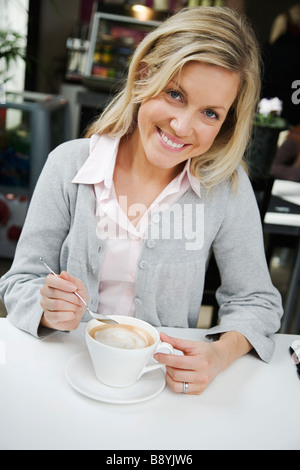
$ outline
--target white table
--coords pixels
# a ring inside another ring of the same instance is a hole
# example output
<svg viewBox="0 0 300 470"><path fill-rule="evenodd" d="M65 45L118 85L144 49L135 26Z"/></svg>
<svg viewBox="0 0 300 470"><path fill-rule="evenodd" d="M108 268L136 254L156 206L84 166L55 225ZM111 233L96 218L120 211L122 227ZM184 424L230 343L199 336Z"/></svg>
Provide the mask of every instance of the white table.
<svg viewBox="0 0 300 470"><path fill-rule="evenodd" d="M216 378L201 396L192 396L174 393L168 386L156 397L144 402L127 405L103 403L86 397L74 390L66 380L65 369L70 358L86 349L83 334L84 324L76 331L68 334L57 332L43 340L38 340L12 326L7 319L0 319L0 449L72 449L105 449L111 457L118 450L185 450L186 454L195 449L300 449L300 408L299 404L300 382L288 351L292 341L300 337L293 335L275 335L276 351L271 364L266 364L256 357L250 354L240 359ZM181 338L202 339L205 330L164 328L167 333Z"/></svg>

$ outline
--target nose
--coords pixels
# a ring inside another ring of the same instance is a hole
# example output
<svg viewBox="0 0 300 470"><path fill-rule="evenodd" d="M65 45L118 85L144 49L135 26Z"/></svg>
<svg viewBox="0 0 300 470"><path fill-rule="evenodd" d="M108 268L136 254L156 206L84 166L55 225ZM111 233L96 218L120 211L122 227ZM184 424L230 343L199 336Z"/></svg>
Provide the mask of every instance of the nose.
<svg viewBox="0 0 300 470"><path fill-rule="evenodd" d="M170 122L170 126L177 136L182 138L185 137L190 137L193 135L195 123L194 122L194 117L191 112L182 110L178 110L178 111L171 120Z"/></svg>

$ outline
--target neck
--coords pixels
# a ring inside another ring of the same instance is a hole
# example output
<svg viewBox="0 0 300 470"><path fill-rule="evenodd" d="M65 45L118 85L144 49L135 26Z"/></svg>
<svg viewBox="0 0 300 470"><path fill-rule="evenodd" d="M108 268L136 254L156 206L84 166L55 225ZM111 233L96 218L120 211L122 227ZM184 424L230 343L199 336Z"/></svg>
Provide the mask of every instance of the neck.
<svg viewBox="0 0 300 470"><path fill-rule="evenodd" d="M122 167L124 171L141 182L143 184L151 184L159 186L163 188L167 186L182 170L184 168L185 162L173 168L165 169L155 166L148 160L141 142L138 131L135 131L130 137L121 140L118 153L117 160L118 166Z"/></svg>

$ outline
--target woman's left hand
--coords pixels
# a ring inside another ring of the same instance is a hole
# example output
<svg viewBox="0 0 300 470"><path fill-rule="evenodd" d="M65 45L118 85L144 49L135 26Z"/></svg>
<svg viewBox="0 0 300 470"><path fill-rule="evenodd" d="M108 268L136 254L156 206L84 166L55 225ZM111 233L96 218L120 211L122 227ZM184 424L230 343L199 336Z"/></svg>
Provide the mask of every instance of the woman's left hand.
<svg viewBox="0 0 300 470"><path fill-rule="evenodd" d="M235 351L237 354L231 352L227 355L223 347L227 341L208 342L186 340L170 337L164 333L161 333L161 340L169 343L176 349L182 351L184 355L178 355L158 353L154 355L155 359L166 365L166 381L173 390L178 393L183 393L184 382L188 383L188 389L186 393L198 395L202 393L218 374L223 370L236 358L250 350L251 346L243 336L242 339L244 350ZM232 360L228 360L230 355Z"/></svg>

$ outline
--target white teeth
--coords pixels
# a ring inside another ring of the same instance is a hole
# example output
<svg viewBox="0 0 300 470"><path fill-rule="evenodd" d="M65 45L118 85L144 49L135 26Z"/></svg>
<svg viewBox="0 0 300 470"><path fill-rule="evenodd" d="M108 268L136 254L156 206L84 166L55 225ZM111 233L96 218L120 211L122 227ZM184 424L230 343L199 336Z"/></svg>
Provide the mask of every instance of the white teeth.
<svg viewBox="0 0 300 470"><path fill-rule="evenodd" d="M160 129L160 134L165 143L171 147L174 148L178 149L183 147L185 145L183 144L178 144L174 142L173 142L169 139L168 138L168 137L164 135L162 131Z"/></svg>

